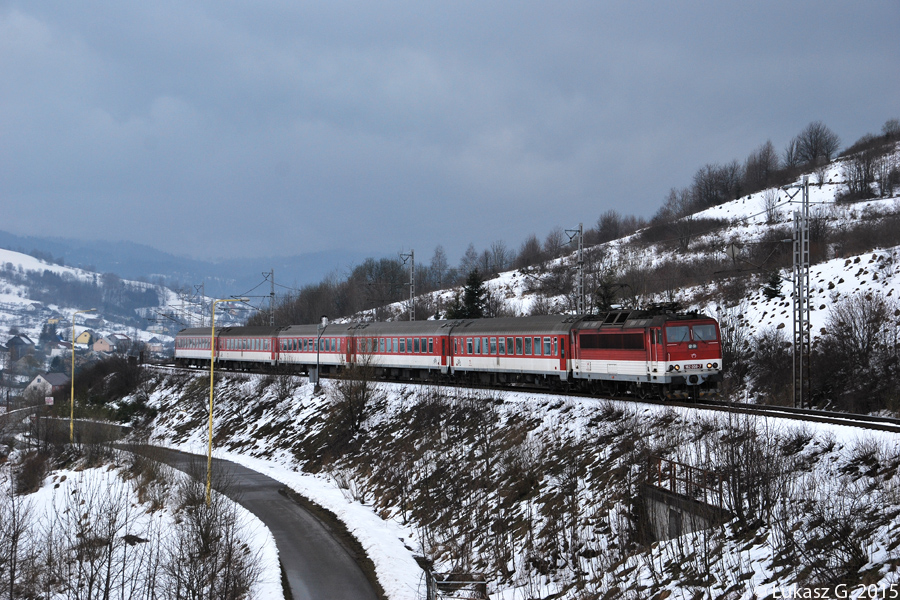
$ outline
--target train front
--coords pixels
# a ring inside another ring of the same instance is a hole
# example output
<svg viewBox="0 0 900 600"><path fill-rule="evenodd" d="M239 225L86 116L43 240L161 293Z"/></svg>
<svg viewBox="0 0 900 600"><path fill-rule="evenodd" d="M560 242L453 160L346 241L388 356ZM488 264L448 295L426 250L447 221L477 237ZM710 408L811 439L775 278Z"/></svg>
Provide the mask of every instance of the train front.
<svg viewBox="0 0 900 600"><path fill-rule="evenodd" d="M663 380L668 383L667 396L671 398L697 398L715 395L722 376L723 363L720 332L716 320L706 317L667 319L661 330L659 361L659 372L663 373Z"/></svg>

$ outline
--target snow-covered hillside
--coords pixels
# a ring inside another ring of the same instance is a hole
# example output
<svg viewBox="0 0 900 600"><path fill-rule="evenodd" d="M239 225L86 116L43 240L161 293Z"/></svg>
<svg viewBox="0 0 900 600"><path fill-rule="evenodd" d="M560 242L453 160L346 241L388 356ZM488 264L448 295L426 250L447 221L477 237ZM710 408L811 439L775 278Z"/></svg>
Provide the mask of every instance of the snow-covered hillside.
<svg viewBox="0 0 900 600"><path fill-rule="evenodd" d="M306 377L224 377L216 387L216 453L274 477L339 517L373 560L379 580L389 599L423 598L425 586L415 555L434 561L435 571L484 575L491 600L552 598L569 599L725 598L735 600L778 597L790 585L811 589L841 579L849 584L897 585L900 497L897 479L898 434L713 413L697 408L676 408L597 399L392 384L380 384L358 432L346 431L334 380L325 383L325 394L316 394ZM723 525L657 542L647 538L642 492L649 457L659 457L724 475L724 507L730 515ZM206 449L205 375L157 372L145 385L149 404L158 409L152 440L199 453Z"/></svg>
<svg viewBox="0 0 900 600"><path fill-rule="evenodd" d="M99 334L121 333L145 342L155 336L163 341L171 340L174 333L183 326L201 324L204 297L194 304L187 302L183 296L168 288L145 282L124 280L112 274L101 274L82 269L50 263L23 253L0 249L0 342L6 342L12 330L27 335L36 342L45 325L52 323L62 324L69 328L75 312L96 307L95 313L77 315L76 320L76 334L89 327ZM224 323L235 320L230 314L220 316Z"/></svg>

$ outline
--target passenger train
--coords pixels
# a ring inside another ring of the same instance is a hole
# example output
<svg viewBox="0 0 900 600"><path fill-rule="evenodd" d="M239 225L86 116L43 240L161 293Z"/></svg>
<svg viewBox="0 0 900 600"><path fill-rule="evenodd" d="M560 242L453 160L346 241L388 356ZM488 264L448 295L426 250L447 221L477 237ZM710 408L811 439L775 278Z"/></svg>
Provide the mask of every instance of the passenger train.
<svg viewBox="0 0 900 600"><path fill-rule="evenodd" d="M213 356L219 369L279 368L301 373L338 371L351 364L364 362L383 378L428 381L454 381L495 385L527 384L552 389L574 388L592 392L666 398L697 398L716 394L723 366L720 332L716 320L696 313L677 313L670 308L661 307L648 310L615 310L600 315L574 316L561 315L508 318L382 322L358 322L268 327L227 327L215 330L215 341L210 328L186 328L177 334L175 346L176 365L206 367Z"/></svg>

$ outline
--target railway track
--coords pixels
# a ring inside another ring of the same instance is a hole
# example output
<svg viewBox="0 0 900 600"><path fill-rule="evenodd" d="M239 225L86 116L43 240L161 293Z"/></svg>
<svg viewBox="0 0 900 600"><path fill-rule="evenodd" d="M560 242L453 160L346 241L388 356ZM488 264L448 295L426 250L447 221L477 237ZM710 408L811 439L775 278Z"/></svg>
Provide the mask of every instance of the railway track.
<svg viewBox="0 0 900 600"><path fill-rule="evenodd" d="M900 419L888 417L789 407L752 404L709 399L702 399L690 402L682 401L651 399L642 399L632 396L600 397L586 393L572 390L560 390L554 391L539 387L517 386L494 387L463 382L440 382L443 387L507 391L521 391L548 395L604 399L662 406L674 406L688 408L701 408L714 411L787 419L806 422L856 427L862 429L900 433ZM246 378L253 375L272 375L269 371L217 371L238 378ZM171 365L159 365L154 368L180 372L201 373L198 369L178 367ZM429 385L428 383L405 380L384 380L395 383Z"/></svg>

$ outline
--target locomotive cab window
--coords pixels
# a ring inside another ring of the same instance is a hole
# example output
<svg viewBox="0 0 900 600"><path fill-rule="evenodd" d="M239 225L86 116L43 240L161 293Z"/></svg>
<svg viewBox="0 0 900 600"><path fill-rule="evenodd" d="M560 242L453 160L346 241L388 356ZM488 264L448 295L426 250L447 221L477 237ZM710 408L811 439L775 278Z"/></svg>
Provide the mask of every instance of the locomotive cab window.
<svg viewBox="0 0 900 600"><path fill-rule="evenodd" d="M715 326L711 324L703 324L701 325L693 325L692 327L693 339L697 341L716 341L716 335Z"/></svg>
<svg viewBox="0 0 900 600"><path fill-rule="evenodd" d="M689 326L672 326L666 327L666 339L669 344L687 342L690 340Z"/></svg>

